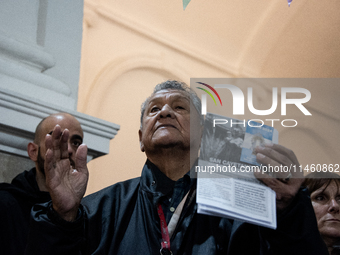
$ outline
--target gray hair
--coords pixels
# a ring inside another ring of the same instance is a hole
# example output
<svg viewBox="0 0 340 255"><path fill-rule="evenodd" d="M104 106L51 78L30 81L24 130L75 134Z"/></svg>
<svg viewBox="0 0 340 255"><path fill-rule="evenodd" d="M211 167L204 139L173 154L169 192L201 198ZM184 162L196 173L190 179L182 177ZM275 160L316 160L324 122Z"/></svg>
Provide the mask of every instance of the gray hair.
<svg viewBox="0 0 340 255"><path fill-rule="evenodd" d="M189 97L201 119L201 123L202 125L204 121L204 117L200 114L201 110L201 101L199 97L197 95L188 85L183 82L181 82L174 80L168 80L166 81L161 83L155 86L153 93L142 103L141 108L141 116L140 120L141 124L140 126L142 127L143 118L146 106L153 95L159 91L168 89L184 91Z"/></svg>

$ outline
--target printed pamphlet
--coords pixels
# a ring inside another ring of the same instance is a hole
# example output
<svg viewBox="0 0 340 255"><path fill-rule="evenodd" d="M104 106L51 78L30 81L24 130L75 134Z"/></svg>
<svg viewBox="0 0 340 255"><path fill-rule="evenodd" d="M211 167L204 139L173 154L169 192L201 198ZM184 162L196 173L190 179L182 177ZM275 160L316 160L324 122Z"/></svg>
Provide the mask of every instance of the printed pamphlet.
<svg viewBox="0 0 340 255"><path fill-rule="evenodd" d="M207 113L205 121L198 164L195 168L197 176L197 195L198 213L206 214L235 219L275 229L277 224L276 221L276 201L275 192L271 189L263 184L254 177L253 173L262 166L256 162L256 157L253 151L256 146L260 146L269 142L274 143L278 143L278 132L272 127L252 121L243 121L215 114Z"/></svg>

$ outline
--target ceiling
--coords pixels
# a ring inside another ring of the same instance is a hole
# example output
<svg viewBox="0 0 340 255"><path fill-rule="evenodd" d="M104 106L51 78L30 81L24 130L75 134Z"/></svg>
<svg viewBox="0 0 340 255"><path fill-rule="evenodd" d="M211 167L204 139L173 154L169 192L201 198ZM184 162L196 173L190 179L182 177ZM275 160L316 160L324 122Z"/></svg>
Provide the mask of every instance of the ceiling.
<svg viewBox="0 0 340 255"><path fill-rule="evenodd" d="M336 0L323 1L311 0L293 0L289 8L286 0L278 0L274 1L262 0L253 1L245 0L218 0L213 2L201 0L192 0L184 11L181 0L142 0L138 1L120 0L97 0L95 4L103 6L109 11L123 16L171 39L172 42L188 46L196 52L207 52L221 63L223 63L223 68L236 76L247 77L339 77L340 41L340 1Z"/></svg>

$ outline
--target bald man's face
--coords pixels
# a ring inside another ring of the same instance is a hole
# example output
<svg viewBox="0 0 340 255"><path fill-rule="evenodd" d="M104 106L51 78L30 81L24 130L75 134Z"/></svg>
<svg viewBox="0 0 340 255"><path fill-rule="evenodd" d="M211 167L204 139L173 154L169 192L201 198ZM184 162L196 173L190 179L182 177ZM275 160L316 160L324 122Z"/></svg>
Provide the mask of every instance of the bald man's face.
<svg viewBox="0 0 340 255"><path fill-rule="evenodd" d="M54 127L58 124L61 128L62 131L67 128L69 131L68 149L69 157L70 162L72 167L75 168L75 155L78 148L83 142L83 131L77 119L72 116L68 114L58 114L47 117L41 125L41 127L36 135L37 144L39 147L38 160L37 158L38 167L40 172L44 173L44 164L46 151L45 144L45 138L47 134L52 134Z"/></svg>

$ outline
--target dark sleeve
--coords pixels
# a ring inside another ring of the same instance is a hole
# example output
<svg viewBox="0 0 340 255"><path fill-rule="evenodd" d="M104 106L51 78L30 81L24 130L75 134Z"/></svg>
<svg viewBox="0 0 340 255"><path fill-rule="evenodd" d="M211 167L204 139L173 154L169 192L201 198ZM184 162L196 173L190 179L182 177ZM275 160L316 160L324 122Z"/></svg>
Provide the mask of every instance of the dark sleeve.
<svg viewBox="0 0 340 255"><path fill-rule="evenodd" d="M288 208L277 217L277 229L275 230L238 221L235 220L231 231L231 236L229 244L228 255L309 255L328 255L327 249L320 235L318 230L314 211L307 191L303 189L300 189L290 207Z"/></svg>
<svg viewBox="0 0 340 255"><path fill-rule="evenodd" d="M291 206L279 215L278 216L278 226L276 230L265 228L260 228L261 244L263 250L268 250L263 254L302 255L328 255L327 249L319 233L315 215L308 192L306 189L301 188L297 194Z"/></svg>
<svg viewBox="0 0 340 255"><path fill-rule="evenodd" d="M64 255L73 254L71 255L85 254L83 250L85 237L84 239L85 218L82 206L80 207L77 218L74 222L68 222L59 217L52 207L50 202L48 203L35 205L32 209L31 216L30 229L25 254L30 255L47 255L45 254L54 255Z"/></svg>
<svg viewBox="0 0 340 255"><path fill-rule="evenodd" d="M27 236L28 232L28 218L30 217L25 218L17 201L8 193L4 191L5 192L0 192L0 254L23 254L25 249Z"/></svg>

